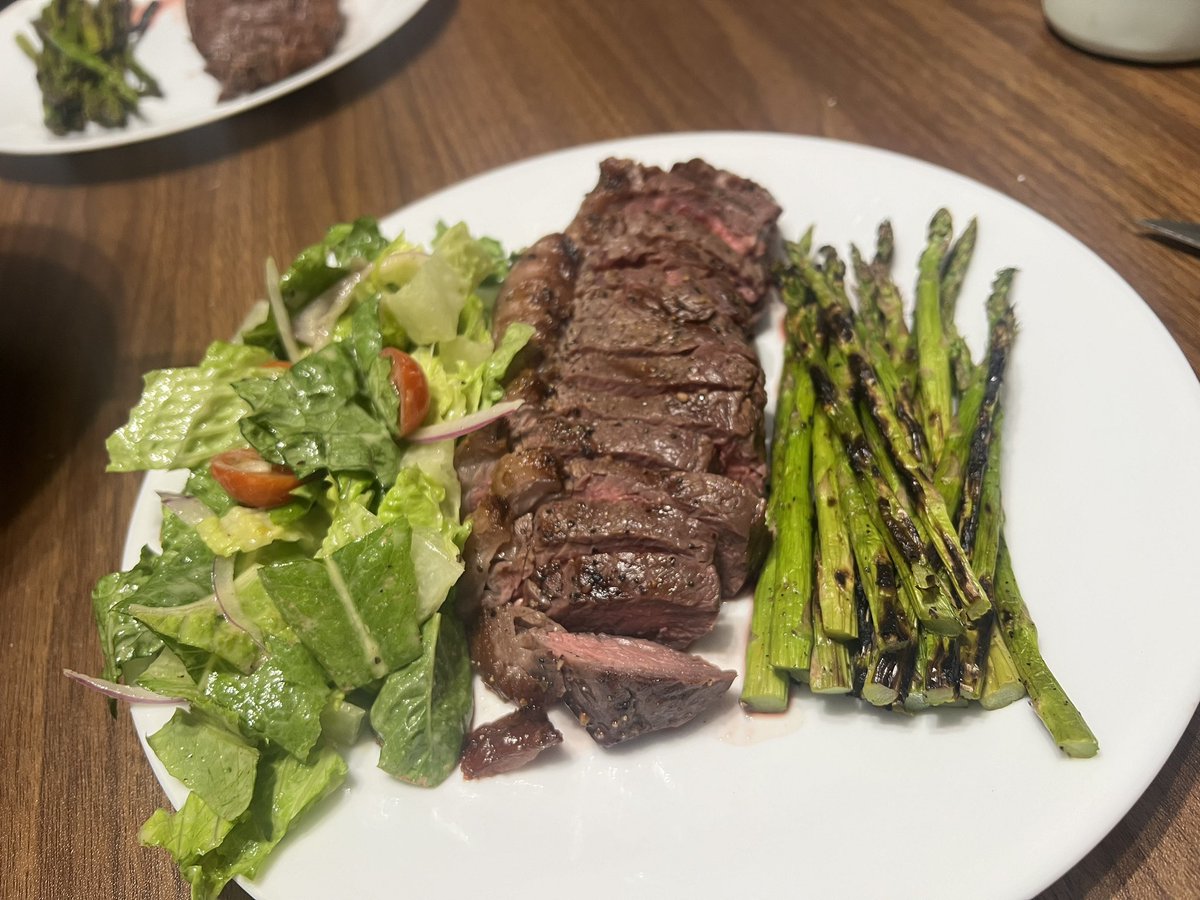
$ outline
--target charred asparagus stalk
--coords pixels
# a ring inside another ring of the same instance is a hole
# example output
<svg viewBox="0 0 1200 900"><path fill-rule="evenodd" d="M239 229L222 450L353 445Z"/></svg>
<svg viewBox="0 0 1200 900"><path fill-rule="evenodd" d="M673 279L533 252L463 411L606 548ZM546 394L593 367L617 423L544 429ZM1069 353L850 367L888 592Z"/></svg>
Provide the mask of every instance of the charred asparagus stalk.
<svg viewBox="0 0 1200 900"><path fill-rule="evenodd" d="M825 631L838 640L853 640L858 634L854 599L855 579L850 540L841 506L836 471L836 460L839 454L834 442L829 420L823 410L817 409L813 419L812 461L813 498L815 505L820 564L818 571L817 594Z"/></svg>
<svg viewBox="0 0 1200 900"><path fill-rule="evenodd" d="M785 418L777 420L779 465L772 493L773 514L778 552L775 574L773 624L769 654L772 665L796 676L808 667L812 649L812 631L803 612L812 599L814 574L813 555L814 529L811 487L813 452L813 422L814 398L811 378L803 365L789 359L786 376L791 384L790 408Z"/></svg>
<svg viewBox="0 0 1200 900"><path fill-rule="evenodd" d="M918 365L918 387L926 425L925 430L929 442L930 454L934 463L940 458L950 426L953 404L948 345L942 323L941 300L941 270L948 250L952 224L949 212L940 208L931 220L928 231L928 244L920 259L914 315L914 326Z"/></svg>
<svg viewBox="0 0 1200 900"><path fill-rule="evenodd" d="M1073 757L1093 757L1098 751L1098 742L1081 715L1047 665L1040 652L1037 630L1028 612L1016 580L1007 546L1002 537L997 565L995 598L1000 629L1036 712L1055 742L1064 752Z"/></svg>
<svg viewBox="0 0 1200 900"><path fill-rule="evenodd" d="M840 694L849 693L853 686L852 668L849 650L846 644L836 639L826 630L821 605L813 602L810 606L813 640L811 661L809 671L809 685L812 692L819 694ZM821 577L823 565L818 549L817 566L818 581ZM854 631L858 631L856 619Z"/></svg>

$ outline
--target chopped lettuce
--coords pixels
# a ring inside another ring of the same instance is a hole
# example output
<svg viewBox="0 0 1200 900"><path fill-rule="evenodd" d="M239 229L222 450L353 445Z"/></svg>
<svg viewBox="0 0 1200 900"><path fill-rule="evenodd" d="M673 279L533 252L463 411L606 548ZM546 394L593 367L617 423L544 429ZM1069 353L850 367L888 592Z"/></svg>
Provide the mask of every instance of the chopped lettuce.
<svg viewBox="0 0 1200 900"><path fill-rule="evenodd" d="M331 692L324 671L303 645L268 635L265 640L267 653L259 666L249 675L219 671L208 674L200 688L205 703L237 715L251 733L273 742L299 759L306 759L321 735L320 717Z"/></svg>
<svg viewBox="0 0 1200 900"><path fill-rule="evenodd" d="M388 677L370 710L370 722L382 741L379 767L404 781L423 786L435 785L444 780L457 764L472 711L471 669L466 638L461 623L453 616L438 613L431 617L423 628L421 657Z"/></svg>
<svg viewBox="0 0 1200 900"><path fill-rule="evenodd" d="M418 656L421 648L415 578L410 548L411 532L404 523L395 523L380 528L336 550L323 560L301 559L263 567L259 578L286 620L338 687L345 689L361 687L383 677Z"/></svg>
<svg viewBox="0 0 1200 900"><path fill-rule="evenodd" d="M110 470L189 468L185 492L209 511L193 526L165 509L158 554L146 549L133 569L101 579L92 597L108 679L130 682L189 704L147 740L162 762L191 792L178 812L158 811L144 824L142 842L171 852L197 900L212 900L237 875L252 877L297 817L344 780L347 767L335 749L358 741L366 718L382 742L379 766L410 783L432 787L455 768L471 712L471 673L464 630L447 600L463 571L461 552L470 529L460 522L460 487L453 463L453 441L413 444L398 434L399 400L384 347L411 352L426 375L431 395L429 423L462 417L501 400L505 374L532 331L515 324L494 345L490 319L494 293L510 262L496 242L473 237L464 225L440 226L430 249L384 239L374 221L363 219L332 228L322 241L304 250L281 276L281 297L306 347L290 367L266 366L281 353L282 340L273 314L247 322L236 343L215 342L198 366L152 372L128 422L109 438ZM267 510L241 507L210 474L212 456L248 444L270 462L289 467L304 482L283 506ZM233 572L233 589L215 593L222 565Z"/></svg>
<svg viewBox="0 0 1200 900"><path fill-rule="evenodd" d="M148 742L166 769L219 816L228 820L236 820L248 807L252 797L259 754L258 749L219 722L197 711L178 710L163 727L148 738Z"/></svg>
<svg viewBox="0 0 1200 900"><path fill-rule="evenodd" d="M140 838L144 845L165 848L175 858L191 888L192 900L215 900L228 882L239 876L254 877L268 854L284 837L292 825L305 811L334 790L346 779L347 767L340 755L330 748L318 748L311 760L301 761L285 754L263 753L253 783L253 794L247 809L234 821L222 817L193 792L178 812L156 811L143 827Z"/></svg>
<svg viewBox="0 0 1200 900"><path fill-rule="evenodd" d="M145 376L142 397L132 411L128 423L108 438L109 471L131 471L151 469L191 468L224 450L243 443L238 426L248 408L232 387L233 381L252 378L268 382L274 370L261 368L273 358L263 349L222 342L211 344L199 366L152 371Z"/></svg>
<svg viewBox="0 0 1200 900"><path fill-rule="evenodd" d="M162 554L156 554L145 547L138 563L128 572L110 574L99 581L93 594L93 608L98 628L104 661L103 677L114 681L132 660L148 660L163 646L161 637L126 611L133 602L144 608L163 608L186 605L211 594L211 574L213 555L194 530L172 513L165 511L161 532Z"/></svg>
<svg viewBox="0 0 1200 900"><path fill-rule="evenodd" d="M134 604L127 606L125 612L164 638L170 638L172 642L212 653L244 672L250 671L258 655L257 649L249 634L226 620L215 597L211 595L200 600L174 607L157 607Z"/></svg>

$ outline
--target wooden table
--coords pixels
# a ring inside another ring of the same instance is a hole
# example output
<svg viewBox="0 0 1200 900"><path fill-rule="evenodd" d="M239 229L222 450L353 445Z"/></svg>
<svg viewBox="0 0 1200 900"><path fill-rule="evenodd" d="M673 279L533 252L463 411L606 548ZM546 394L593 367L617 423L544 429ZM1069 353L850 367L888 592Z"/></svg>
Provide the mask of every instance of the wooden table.
<svg viewBox="0 0 1200 900"><path fill-rule="evenodd" d="M825 0L818 2L655 0L431 1L412 23L366 58L303 91L238 118L152 143L90 155L37 159L0 158L0 291L4 297L0 361L4 429L0 535L0 683L3 687L0 792L0 896L18 898L185 896L166 856L137 847L136 828L162 800L126 715L113 722L59 674L63 666L96 671L100 662L87 600L94 578L116 567L138 477L104 475L103 438L123 421L146 369L194 361L212 336L229 333L260 286L260 259L287 257L336 220L388 211L470 175L540 152L623 135L697 129L754 129L829 136L884 147L954 169L1017 198L1076 235L1114 266L1153 307L1195 366L1200 360L1200 269L1196 258L1139 236L1131 222L1142 216L1200 217L1200 68L1131 66L1081 55L1048 33L1034 0L995 0L932 4L922 0ZM1046 893L1051 898L1200 896L1199 716L1143 798L1105 840Z"/></svg>

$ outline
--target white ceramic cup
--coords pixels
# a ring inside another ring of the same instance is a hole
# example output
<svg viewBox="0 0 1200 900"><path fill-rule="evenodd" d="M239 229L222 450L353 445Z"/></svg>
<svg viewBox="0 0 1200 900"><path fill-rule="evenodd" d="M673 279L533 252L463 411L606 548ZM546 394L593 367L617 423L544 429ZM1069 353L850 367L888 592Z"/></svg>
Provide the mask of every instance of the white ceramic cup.
<svg viewBox="0 0 1200 900"><path fill-rule="evenodd" d="M1156 63L1184 62L1200 59L1200 0L1043 0L1043 10L1048 23L1061 37L1087 51L1117 58Z"/></svg>

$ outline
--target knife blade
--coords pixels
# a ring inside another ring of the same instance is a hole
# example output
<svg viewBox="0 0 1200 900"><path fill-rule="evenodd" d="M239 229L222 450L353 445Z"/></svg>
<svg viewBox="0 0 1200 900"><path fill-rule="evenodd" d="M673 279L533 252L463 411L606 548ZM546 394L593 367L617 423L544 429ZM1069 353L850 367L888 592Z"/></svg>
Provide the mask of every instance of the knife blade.
<svg viewBox="0 0 1200 900"><path fill-rule="evenodd" d="M1200 249L1200 223L1184 222L1161 219L1144 219L1139 221L1140 225L1147 230L1196 249Z"/></svg>

